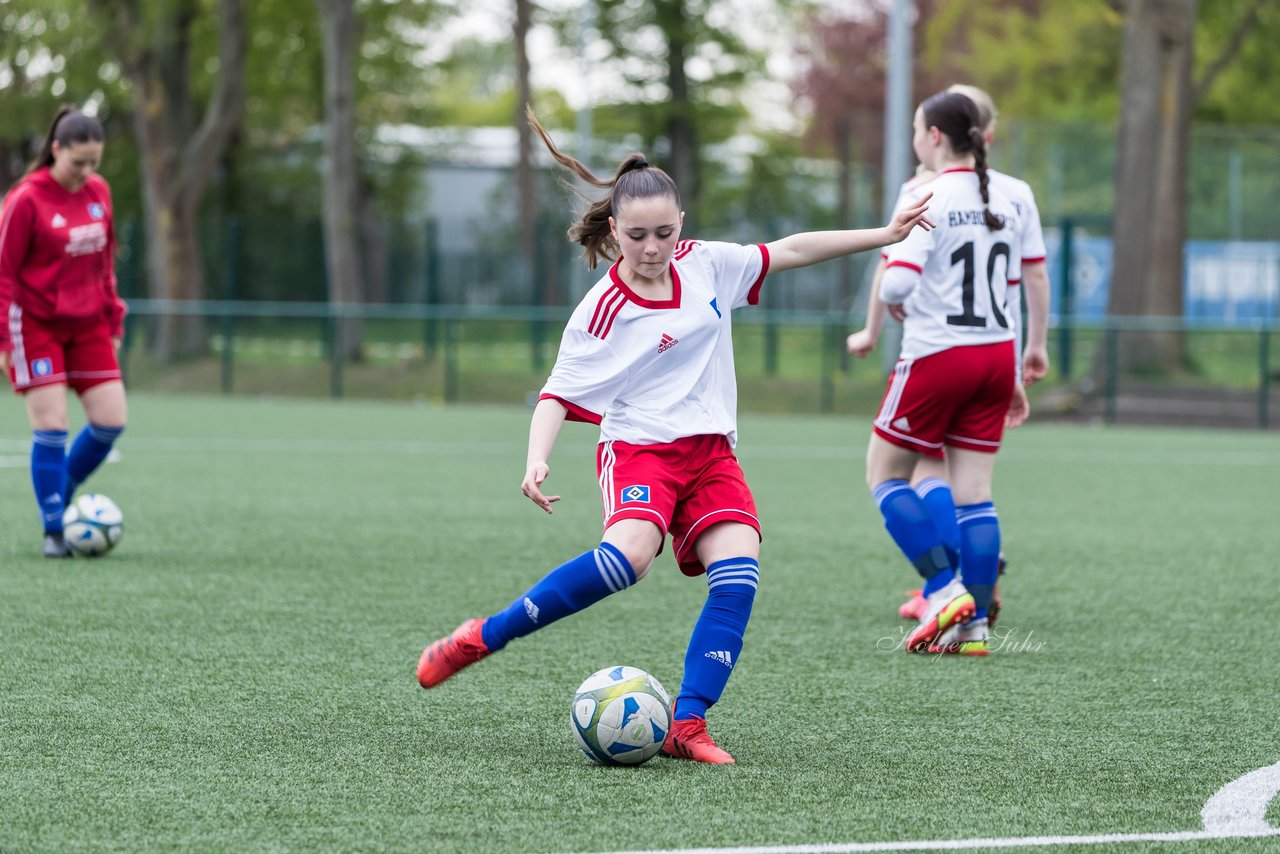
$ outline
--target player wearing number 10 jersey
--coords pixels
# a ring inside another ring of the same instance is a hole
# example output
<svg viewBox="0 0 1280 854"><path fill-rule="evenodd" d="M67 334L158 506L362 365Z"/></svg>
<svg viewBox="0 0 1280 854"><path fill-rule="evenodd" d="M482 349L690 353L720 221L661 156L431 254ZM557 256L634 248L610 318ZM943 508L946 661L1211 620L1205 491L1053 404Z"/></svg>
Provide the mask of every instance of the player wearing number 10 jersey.
<svg viewBox="0 0 1280 854"><path fill-rule="evenodd" d="M916 112L913 144L922 164L937 175L918 189L931 193L937 228L929 234L915 234L889 251L880 297L905 317L902 351L875 423L868 451L867 477L889 533L926 582L928 605L919 626L905 639L908 651L926 651L952 627L974 623L966 638L985 653L987 618L998 568L1000 544L999 527L991 497L992 474L1007 415L1026 409L1026 399L1016 381L1016 323L1005 294L1020 279L1022 229L1016 204L993 187L986 169L986 149L976 105L965 95L945 91L926 100ZM940 533L924 500L908 482L920 457L943 458L945 447L960 530L959 564L964 567L964 584L957 578Z"/></svg>

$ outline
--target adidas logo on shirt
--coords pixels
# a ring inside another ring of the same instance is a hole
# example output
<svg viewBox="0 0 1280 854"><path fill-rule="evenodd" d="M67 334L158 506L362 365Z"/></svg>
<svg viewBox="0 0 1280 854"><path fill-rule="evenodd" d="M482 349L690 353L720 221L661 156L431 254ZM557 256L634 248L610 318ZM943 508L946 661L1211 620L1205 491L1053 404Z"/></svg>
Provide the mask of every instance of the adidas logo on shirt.
<svg viewBox="0 0 1280 854"><path fill-rule="evenodd" d="M66 226L67 222L64 217L60 214L55 213L51 222L51 227L56 228L61 228Z"/></svg>
<svg viewBox="0 0 1280 854"><path fill-rule="evenodd" d="M540 610L530 598L525 597L523 601L524 608L529 619L535 624L537 624Z"/></svg>
<svg viewBox="0 0 1280 854"><path fill-rule="evenodd" d="M704 657L712 659L732 669L733 665L732 656L730 652L721 650L722 651L711 651L704 654Z"/></svg>
<svg viewBox="0 0 1280 854"><path fill-rule="evenodd" d="M663 332L657 353L661 354L680 342L678 340Z"/></svg>
<svg viewBox="0 0 1280 854"><path fill-rule="evenodd" d="M890 423L892 427L903 432L910 432L911 428L906 416L903 416Z"/></svg>

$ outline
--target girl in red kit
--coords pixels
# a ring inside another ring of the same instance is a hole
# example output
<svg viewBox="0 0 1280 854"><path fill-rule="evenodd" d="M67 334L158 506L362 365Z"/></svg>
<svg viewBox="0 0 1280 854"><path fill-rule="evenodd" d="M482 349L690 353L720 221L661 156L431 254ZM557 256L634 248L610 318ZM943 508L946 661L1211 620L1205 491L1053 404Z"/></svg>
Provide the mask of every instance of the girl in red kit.
<svg viewBox="0 0 1280 854"><path fill-rule="evenodd" d="M124 304L118 297L113 263L115 244L109 186L96 172L103 154L104 134L99 120L66 106L56 114L36 159L5 198L0 217L0 369L7 370L16 393L23 395L33 434L31 477L45 533L43 553L47 557L71 556L63 538L63 510L78 486L99 466L126 425L126 399L117 356L123 337ZM66 390L69 385L80 397L88 422L67 451L68 410Z"/></svg>

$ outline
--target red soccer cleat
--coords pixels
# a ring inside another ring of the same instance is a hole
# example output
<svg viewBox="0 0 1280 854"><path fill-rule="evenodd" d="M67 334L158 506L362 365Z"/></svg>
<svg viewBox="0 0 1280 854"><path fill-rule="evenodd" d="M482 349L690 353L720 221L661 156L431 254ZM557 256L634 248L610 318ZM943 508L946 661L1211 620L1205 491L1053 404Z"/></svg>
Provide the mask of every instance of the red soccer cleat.
<svg viewBox="0 0 1280 854"><path fill-rule="evenodd" d="M927 602L921 589L905 591L909 599L899 606L898 613L901 618L915 621L919 621L923 616L927 607Z"/></svg>
<svg viewBox="0 0 1280 854"><path fill-rule="evenodd" d="M735 761L731 755L717 745L708 733L706 719L696 717L682 720L674 720L662 748L663 753L672 757L712 764L734 764Z"/></svg>
<svg viewBox="0 0 1280 854"><path fill-rule="evenodd" d="M423 688L432 688L467 666L487 657L490 652L483 640L481 630L485 621L479 617L466 621L450 634L436 641L426 648L420 658L417 669L418 681Z"/></svg>

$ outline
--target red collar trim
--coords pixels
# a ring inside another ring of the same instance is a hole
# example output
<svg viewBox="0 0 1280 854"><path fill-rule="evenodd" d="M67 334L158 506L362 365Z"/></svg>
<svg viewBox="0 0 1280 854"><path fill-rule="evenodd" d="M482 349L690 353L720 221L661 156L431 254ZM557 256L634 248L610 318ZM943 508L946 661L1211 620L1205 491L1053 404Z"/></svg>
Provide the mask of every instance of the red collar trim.
<svg viewBox="0 0 1280 854"><path fill-rule="evenodd" d="M679 308L681 303L681 283L674 264L669 264L673 284L672 297L668 300L650 300L639 296L622 280L618 272L618 267L624 259L620 258L609 270L609 276L615 287L619 289L625 295L627 299L644 308L657 309L668 309Z"/></svg>

